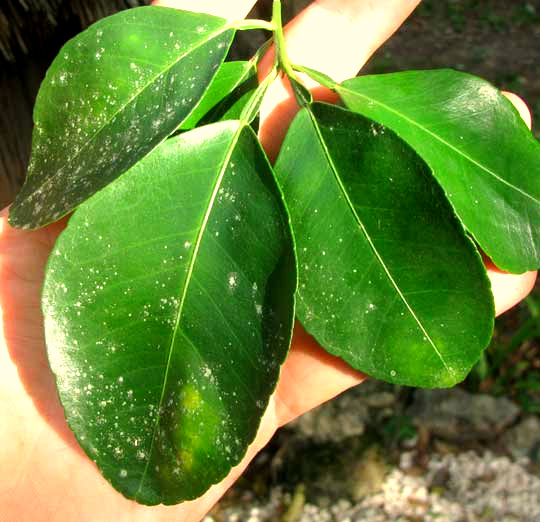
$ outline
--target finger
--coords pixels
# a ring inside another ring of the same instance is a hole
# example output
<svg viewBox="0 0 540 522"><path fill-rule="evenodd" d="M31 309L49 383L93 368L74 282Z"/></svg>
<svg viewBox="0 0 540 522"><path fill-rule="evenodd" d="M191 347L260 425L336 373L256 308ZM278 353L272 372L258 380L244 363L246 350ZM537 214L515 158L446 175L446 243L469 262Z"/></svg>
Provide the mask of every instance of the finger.
<svg viewBox="0 0 540 522"><path fill-rule="evenodd" d="M319 0L313 2L285 27L285 38L290 59L295 63L314 68L327 74L338 82L356 75L372 54L387 40L406 19L421 0L380 0L373 2L362 0Z"/></svg>
<svg viewBox="0 0 540 522"><path fill-rule="evenodd" d="M486 265L492 288L495 304L496 315L500 315L514 306L530 293L534 287L537 275L537 271L532 271L517 275L504 272L495 267L492 262L488 260L484 260Z"/></svg>
<svg viewBox="0 0 540 522"><path fill-rule="evenodd" d="M318 0L311 4L285 27L285 37L287 51L292 62L313 68L327 74L337 81L355 76L359 70L380 45L386 41L405 20L418 4L420 0L379 0L375 2L368 2L364 0ZM286 81L278 80L270 88L264 100L261 110L260 138L271 160L276 158L285 132L297 109ZM265 76L273 64L273 50L261 60L260 71L261 76ZM335 99L334 95L320 88L314 96L318 99L328 101ZM315 86L315 82L304 77L307 86L311 88Z"/></svg>
<svg viewBox="0 0 540 522"><path fill-rule="evenodd" d="M257 0L236 0L233 2L228 2L221 0L156 0L151 3L155 5L163 6L210 14L224 18L231 21L243 19L249 12Z"/></svg>
<svg viewBox="0 0 540 522"><path fill-rule="evenodd" d="M517 275L506 273L496 268L491 261L485 259L486 265L492 286L492 290L495 301L496 314L499 315L516 305L533 290L537 275L536 270ZM532 123L531 113L525 102L516 94L504 91L502 93L512 102L527 125L530 130Z"/></svg>
<svg viewBox="0 0 540 522"><path fill-rule="evenodd" d="M506 91L502 91L502 93L516 108L529 129L531 129L532 125L532 116L531 112L529 108L522 98L520 98L517 94L510 92Z"/></svg>
<svg viewBox="0 0 540 522"><path fill-rule="evenodd" d="M279 426L284 425L300 415L333 398L347 389L360 383L366 379L365 375L353 369L341 359L333 356L321 348L319 344L304 329L297 321L295 326L291 350L282 368L279 383L272 398L275 406L275 416Z"/></svg>

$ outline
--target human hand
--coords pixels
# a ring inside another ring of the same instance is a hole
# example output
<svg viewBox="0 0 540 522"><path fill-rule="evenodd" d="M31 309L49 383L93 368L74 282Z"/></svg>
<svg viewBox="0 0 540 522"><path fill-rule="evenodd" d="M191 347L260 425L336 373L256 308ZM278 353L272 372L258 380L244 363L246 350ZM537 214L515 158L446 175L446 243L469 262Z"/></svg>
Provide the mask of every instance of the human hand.
<svg viewBox="0 0 540 522"><path fill-rule="evenodd" d="M266 444L278 427L361 381L364 377L324 351L297 325L290 354L282 369L280 381L262 421L260 429L246 456L224 481L214 486L200 499L175 506L141 506L124 498L109 485L79 447L66 423L46 357L40 308L40 295L46 261L56 238L63 228L63 221L32 233L13 229L7 224L7 209L0 213L0 467L0 520L35 521L142 521L199 520L234 482L257 452ZM289 53L292 60L325 72L337 80L352 77L375 50L403 21L420 0L384 0L374 3L357 0L318 0L292 22L286 31ZM270 89L263 105L261 124L261 139L270 156L274 158L296 107L285 82L279 80ZM504 274L488 266L499 314L522 299L532 288L536 273L529 273L519 276ZM214 14L240 18L253 6L254 0L227 2L214 0L170 0L157 2L180 8L202 10ZM332 99L333 95L321 89L316 92L319 99ZM270 55L260 64L262 76L272 59ZM527 112L523 102L511 98L525 116Z"/></svg>

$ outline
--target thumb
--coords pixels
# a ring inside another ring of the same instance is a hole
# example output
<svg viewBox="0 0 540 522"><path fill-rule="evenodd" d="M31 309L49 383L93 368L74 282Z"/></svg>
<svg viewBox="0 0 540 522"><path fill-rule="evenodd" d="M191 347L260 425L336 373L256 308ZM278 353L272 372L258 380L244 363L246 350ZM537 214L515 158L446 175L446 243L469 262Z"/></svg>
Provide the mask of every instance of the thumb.
<svg viewBox="0 0 540 522"><path fill-rule="evenodd" d="M504 272L496 268L491 261L485 259L486 265L491 283L496 307L496 314L499 315L506 311L517 304L532 291L536 280L537 274L536 270L517 275ZM528 127L531 128L532 122L531 112L525 102L517 95L511 92L503 91L502 93L515 107Z"/></svg>
<svg viewBox="0 0 540 522"><path fill-rule="evenodd" d="M286 26L284 31L288 55L292 62L318 70L339 81L355 76L372 54L396 31L418 4L420 0L379 0L375 2L368 2L364 0L316 0L311 4ZM298 109L287 80L278 79L268 90L261 108L261 122L259 136L270 159L275 160L287 128ZM272 49L262 60L259 68L260 76L266 76L273 64L274 54ZM335 99L334 94L322 89L318 89L314 94L317 99L328 101ZM311 88L317 84L307 78L303 78L307 86Z"/></svg>
<svg viewBox="0 0 540 522"><path fill-rule="evenodd" d="M527 125L530 130L532 126L532 117L530 109L521 97L514 93L506 91L502 91L502 93L514 106L518 111L521 117Z"/></svg>

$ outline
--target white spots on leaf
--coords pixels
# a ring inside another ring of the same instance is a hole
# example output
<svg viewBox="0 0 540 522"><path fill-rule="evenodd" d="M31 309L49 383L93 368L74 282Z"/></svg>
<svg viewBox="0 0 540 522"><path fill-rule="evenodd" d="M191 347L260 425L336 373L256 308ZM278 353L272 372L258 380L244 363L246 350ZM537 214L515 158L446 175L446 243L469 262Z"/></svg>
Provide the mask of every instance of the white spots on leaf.
<svg viewBox="0 0 540 522"><path fill-rule="evenodd" d="M136 458L139 460L144 460L147 458L147 454L144 450L140 449L136 452Z"/></svg>
<svg viewBox="0 0 540 522"><path fill-rule="evenodd" d="M233 192L231 192L222 187L221 187L218 192L218 201L220 202L227 201L231 203L235 203L236 201L236 197L237 195Z"/></svg>
<svg viewBox="0 0 540 522"><path fill-rule="evenodd" d="M235 292L238 286L238 273L236 272L230 272L227 276L227 282L228 288L231 293Z"/></svg>
<svg viewBox="0 0 540 522"><path fill-rule="evenodd" d="M128 474L127 470L123 469L121 469L119 473L119 476L122 478L126 478Z"/></svg>
<svg viewBox="0 0 540 522"><path fill-rule="evenodd" d="M67 85L68 82L70 78L70 74L67 72L61 72L58 76L58 81L60 84L61 85Z"/></svg>
<svg viewBox="0 0 540 522"><path fill-rule="evenodd" d="M394 377L395 377L397 373L396 370L391 370L390 373L391 376Z"/></svg>
<svg viewBox="0 0 540 522"><path fill-rule="evenodd" d="M184 243L184 247L185 249L189 249L191 246L191 242L189 241L185 241Z"/></svg>

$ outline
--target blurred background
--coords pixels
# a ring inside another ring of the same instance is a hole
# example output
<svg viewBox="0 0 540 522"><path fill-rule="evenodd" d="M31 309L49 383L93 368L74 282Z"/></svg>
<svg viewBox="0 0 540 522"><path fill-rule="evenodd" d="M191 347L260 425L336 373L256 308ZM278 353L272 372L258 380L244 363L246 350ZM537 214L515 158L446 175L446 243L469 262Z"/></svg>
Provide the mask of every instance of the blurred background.
<svg viewBox="0 0 540 522"><path fill-rule="evenodd" d="M540 521L540 293L538 288L521 304L497 320L493 341L467 380L453 390L417 390L370 381L310 413L278 433L268 448L260 454L240 481L207 517L207 522L415 521ZM377 52L362 73L381 73L409 69L449 67L483 76L502 89L511 90L525 98L533 114L533 133L540 139L540 1L466 0L424 0L403 27ZM9 204L23 182L30 151L33 103L42 77L63 43L90 23L113 12L146 3L138 0L1 0L0 15L0 209ZM242 32L231 51L235 57L249 57L267 36L256 32ZM310 0L284 0L284 18L292 18ZM270 18L271 0L260 0L251 17Z"/></svg>

